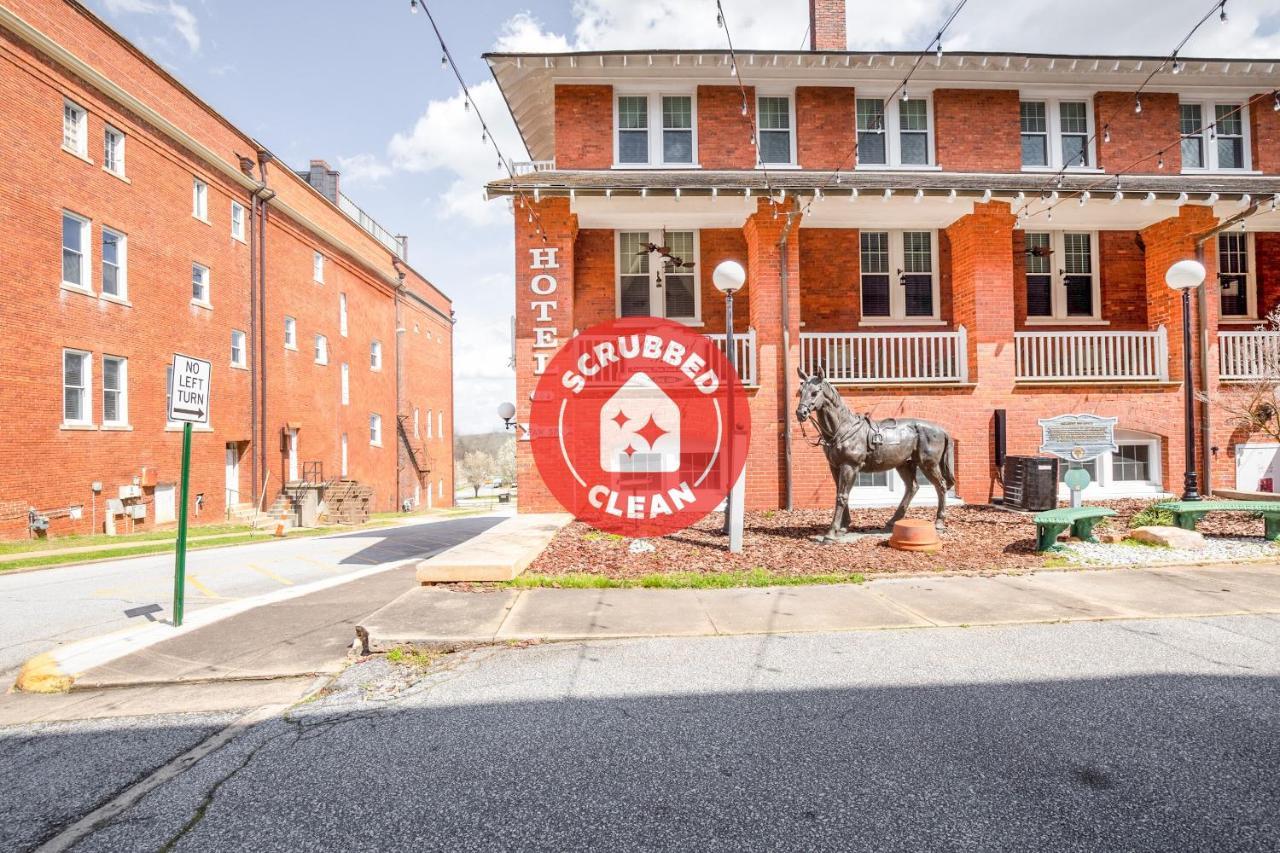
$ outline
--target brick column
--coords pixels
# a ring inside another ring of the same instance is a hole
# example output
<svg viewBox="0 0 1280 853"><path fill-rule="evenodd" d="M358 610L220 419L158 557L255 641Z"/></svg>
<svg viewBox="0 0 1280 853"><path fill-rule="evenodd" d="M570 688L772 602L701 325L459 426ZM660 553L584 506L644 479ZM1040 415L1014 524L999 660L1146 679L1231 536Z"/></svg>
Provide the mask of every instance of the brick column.
<svg viewBox="0 0 1280 853"><path fill-rule="evenodd" d="M1150 328L1165 327L1168 333L1169 380L1180 384L1177 394L1181 414L1185 391L1183 363L1183 319L1180 294L1170 289L1165 282L1165 275L1171 265L1182 260L1197 259L1196 236L1213 228L1219 223L1211 207L1184 204L1174 216L1151 225L1140 232L1145 251L1147 317ZM1205 245L1200 259L1206 268L1205 296L1208 352L1204 354L1201 339L1199 310L1200 292L1191 292L1192 368L1196 391L1214 394L1217 386L1217 334L1220 299L1217 287L1217 240L1210 240ZM1168 429L1164 469L1165 489L1181 495L1185 463L1184 431L1181 415ZM1210 388L1203 388L1201 355L1208 355ZM1202 458L1203 439L1197 438L1197 464L1203 474L1207 461ZM1200 416L1202 406L1196 405L1196 428L1198 437L1204 428ZM1208 492L1209 484L1203 476L1200 485L1202 493Z"/></svg>
<svg viewBox="0 0 1280 853"><path fill-rule="evenodd" d="M951 246L953 310L956 325L965 327L969 344L969 380L978 384L974 397L993 399L1007 398L1012 392L1016 376L1013 230L1016 219L1007 202L975 203L973 212L962 217L945 230ZM957 437L957 491L966 502L985 503L990 497L994 455L990 411L981 413L979 423L952 425Z"/></svg>
<svg viewBox="0 0 1280 853"><path fill-rule="evenodd" d="M756 333L758 386L751 409L752 429L747 471L746 506L750 509L767 509L780 507L784 498L785 455L782 442L783 418L792 417L793 400L784 398L784 369L793 372L799 360L800 280L799 249L799 213L795 214L789 231L786 263L788 272L788 305L784 319L781 278L782 255L779 243L787 223L786 212L794 209L790 201L778 207L778 216L774 215L775 205L767 199L758 199L756 212L747 218L743 231L747 246L747 279L750 290L749 323ZM784 321L788 331L790 354L785 369L782 356Z"/></svg>
<svg viewBox="0 0 1280 853"><path fill-rule="evenodd" d="M532 393L547 363L563 342L572 336L574 324L574 247L579 225L567 198L548 198L538 202L516 198L515 205L516 350L515 355L517 420L521 425L528 424ZM544 486L532 457L531 446L522 430L518 430L516 449L517 478L520 485L519 510L525 512L560 511L562 507Z"/></svg>

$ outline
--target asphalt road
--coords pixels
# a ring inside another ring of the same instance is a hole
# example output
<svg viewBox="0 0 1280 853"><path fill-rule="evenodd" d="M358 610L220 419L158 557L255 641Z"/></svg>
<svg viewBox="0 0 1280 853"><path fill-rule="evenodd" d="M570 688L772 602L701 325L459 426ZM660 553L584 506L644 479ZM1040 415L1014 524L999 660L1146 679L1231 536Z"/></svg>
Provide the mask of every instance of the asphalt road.
<svg viewBox="0 0 1280 853"><path fill-rule="evenodd" d="M161 607L151 618L169 619L173 591L174 555L170 553L30 572L0 574L0 681L31 657L61 644L120 630L146 618L125 616L125 611L153 604ZM187 561L186 609L188 613L214 605L264 594L373 567L389 567L429 555L464 540L497 520L493 516L440 520L312 538L263 541L259 544L191 552Z"/></svg>
<svg viewBox="0 0 1280 853"><path fill-rule="evenodd" d="M254 728L146 797L75 847L76 851L229 850L516 850L883 851L904 850L1273 850L1280 833L1280 620L1269 617L1226 618L866 632L845 634L620 641L474 650L447 658L423 678L380 660L350 668L329 696ZM58 730L0 733L0 766L8 767L7 793L57 790L69 802L86 802L80 787L95 784L67 762L41 763L41 750L62 756L73 737L87 765L113 781L112 751L126 734L89 734L72 723ZM39 837L23 826L49 827L39 804L26 804L24 825L0 799L0 848L23 849ZM156 717L148 724L158 731L186 732L206 721ZM11 764L15 737L24 760Z"/></svg>

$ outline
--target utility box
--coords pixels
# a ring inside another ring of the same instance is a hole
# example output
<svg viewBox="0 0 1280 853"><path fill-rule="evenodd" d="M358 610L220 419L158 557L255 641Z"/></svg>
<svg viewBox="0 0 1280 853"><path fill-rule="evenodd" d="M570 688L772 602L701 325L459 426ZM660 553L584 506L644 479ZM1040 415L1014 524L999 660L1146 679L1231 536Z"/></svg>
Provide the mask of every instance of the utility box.
<svg viewBox="0 0 1280 853"><path fill-rule="evenodd" d="M152 488L156 486L157 482L157 469L152 466L148 466L141 469L140 480L140 486L144 488Z"/></svg>
<svg viewBox="0 0 1280 853"><path fill-rule="evenodd" d="M124 514L124 508L123 501L119 499L108 499L106 503L106 510L108 515L115 516Z"/></svg>
<svg viewBox="0 0 1280 853"><path fill-rule="evenodd" d="M145 520L146 516L146 504L136 504L128 507L128 515L135 520Z"/></svg>
<svg viewBox="0 0 1280 853"><path fill-rule="evenodd" d="M121 500L137 499L141 497L141 485L123 485L119 487L118 495Z"/></svg>
<svg viewBox="0 0 1280 853"><path fill-rule="evenodd" d="M1041 512L1056 508L1059 470L1059 459L1052 457L1008 456L1005 460L1003 476L1004 506L1029 512Z"/></svg>

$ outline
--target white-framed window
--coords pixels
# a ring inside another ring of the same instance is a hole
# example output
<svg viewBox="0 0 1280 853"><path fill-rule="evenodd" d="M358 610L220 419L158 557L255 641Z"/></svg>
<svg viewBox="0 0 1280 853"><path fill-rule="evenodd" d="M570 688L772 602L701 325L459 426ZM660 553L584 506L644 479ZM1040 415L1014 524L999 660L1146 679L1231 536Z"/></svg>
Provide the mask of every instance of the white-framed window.
<svg viewBox="0 0 1280 853"><path fill-rule="evenodd" d="M348 306L347 295L344 293L339 293L339 329L341 337L347 337L348 333Z"/></svg>
<svg viewBox="0 0 1280 853"><path fill-rule="evenodd" d="M1028 231L1025 235L1025 289L1028 322L1098 320L1101 306L1098 269L1098 242L1096 233L1063 231L1045 232Z"/></svg>
<svg viewBox="0 0 1280 853"><path fill-rule="evenodd" d="M297 350L296 319L291 316L284 316L284 345L286 349Z"/></svg>
<svg viewBox="0 0 1280 853"><path fill-rule="evenodd" d="M209 268L198 263L192 263L192 303L205 307L211 307L211 277Z"/></svg>
<svg viewBox="0 0 1280 853"><path fill-rule="evenodd" d="M789 94L766 94L757 96L757 127L759 136L757 150L759 164L764 166L793 165L796 161L796 141L793 100Z"/></svg>
<svg viewBox="0 0 1280 853"><path fill-rule="evenodd" d="M90 220L64 210L62 216L62 286L92 293L91 258L91 229Z"/></svg>
<svg viewBox="0 0 1280 853"><path fill-rule="evenodd" d="M437 413L438 424L437 422L437 434L439 438L444 438L445 435L443 425L444 413L443 409Z"/></svg>
<svg viewBox="0 0 1280 853"><path fill-rule="evenodd" d="M443 480L442 478L438 480L437 489L437 497L442 498L444 494L443 484Z"/></svg>
<svg viewBox="0 0 1280 853"><path fill-rule="evenodd" d="M1210 171L1246 171L1251 168L1249 106L1243 102L1181 101L1180 106L1180 117L1182 168L1183 172Z"/></svg>
<svg viewBox="0 0 1280 853"><path fill-rule="evenodd" d="M63 359L63 424L69 426L87 426L92 424L91 374L92 370L91 354L84 351L64 349L62 353Z"/></svg>
<svg viewBox="0 0 1280 853"><path fill-rule="evenodd" d="M616 297L616 316L658 316L693 324L701 323L701 293L696 272L699 255L699 240L697 231L619 231L616 235L617 268ZM670 250L667 256L647 251L649 244L666 247ZM669 258L679 258L682 264L677 268Z"/></svg>
<svg viewBox="0 0 1280 853"><path fill-rule="evenodd" d="M370 445L380 447L382 444L382 420L380 415L371 412L369 419Z"/></svg>
<svg viewBox="0 0 1280 853"><path fill-rule="evenodd" d="M328 350L327 337L321 334L314 335L314 360L316 364L323 365L328 365Z"/></svg>
<svg viewBox="0 0 1280 853"><path fill-rule="evenodd" d="M348 477L348 437L347 433L342 433L340 440L340 476L344 477Z"/></svg>
<svg viewBox="0 0 1280 853"><path fill-rule="evenodd" d="M849 495L849 504L857 506L893 506L900 502L905 492L905 486L900 476L894 471L871 473L863 471L856 474L854 485ZM920 469L916 476L918 488L911 504L915 506L937 506L937 492ZM954 499L955 493L954 487L947 494L947 498Z"/></svg>
<svg viewBox="0 0 1280 853"><path fill-rule="evenodd" d="M697 158L696 96L690 93L636 93L619 92L614 99L614 163L620 166L643 166L654 165L695 166Z"/></svg>
<svg viewBox="0 0 1280 853"><path fill-rule="evenodd" d="M380 371L382 368L382 346L381 342L377 340L372 340L370 346L370 369L374 371Z"/></svg>
<svg viewBox="0 0 1280 853"><path fill-rule="evenodd" d="M233 329L230 334L230 362L232 367L241 368L247 368L247 362L246 335L244 331Z"/></svg>
<svg viewBox="0 0 1280 853"><path fill-rule="evenodd" d="M245 226L246 208L240 203L236 201L231 201L231 236L241 242L246 242L245 231Z"/></svg>
<svg viewBox="0 0 1280 853"><path fill-rule="evenodd" d="M1022 164L1024 170L1096 170L1096 145L1092 101L1087 98L1034 98L1025 96L1020 104Z"/></svg>
<svg viewBox="0 0 1280 853"><path fill-rule="evenodd" d="M340 366L340 399L343 406L349 405L349 363L343 362Z"/></svg>
<svg viewBox="0 0 1280 853"><path fill-rule="evenodd" d="M419 411L418 407L414 407L413 412L413 434L415 438L419 437Z"/></svg>
<svg viewBox="0 0 1280 853"><path fill-rule="evenodd" d="M192 213L193 217L205 222L208 222L208 186L203 180L193 177L193 194L192 198L193 202Z"/></svg>
<svg viewBox="0 0 1280 853"><path fill-rule="evenodd" d="M84 108L69 100L64 100L62 147L70 152L87 159L88 149L87 113Z"/></svg>
<svg viewBox="0 0 1280 853"><path fill-rule="evenodd" d="M1160 437L1148 433L1124 429L1115 429L1115 440L1118 449L1114 452L1107 452L1093 460L1081 464L1089 474L1091 482L1083 491L1082 496L1085 500L1112 497L1128 497L1160 494L1164 492L1161 471ZM1063 460L1059 465L1059 496L1063 499L1069 498L1070 491L1063 481L1069 465Z"/></svg>
<svg viewBox="0 0 1280 853"><path fill-rule="evenodd" d="M102 361L102 422L104 426L125 426L129 423L127 385L127 360L123 357L104 355Z"/></svg>
<svg viewBox="0 0 1280 853"><path fill-rule="evenodd" d="M431 409L428 408L426 420L426 437L429 439L433 437L432 418L433 413Z"/></svg>
<svg viewBox="0 0 1280 853"><path fill-rule="evenodd" d="M1218 236L1218 263L1220 290L1220 314L1223 319L1255 319L1258 315L1254 267L1252 261L1254 254L1254 234L1237 231L1223 231Z"/></svg>
<svg viewBox="0 0 1280 853"><path fill-rule="evenodd" d="M104 129L104 151L103 168L121 177L125 177L125 133L107 124Z"/></svg>
<svg viewBox="0 0 1280 853"><path fill-rule="evenodd" d="M102 295L122 300L127 299L127 236L110 228L102 227L101 232L101 280L100 287Z"/></svg>
<svg viewBox="0 0 1280 853"><path fill-rule="evenodd" d="M938 321L940 306L936 234L932 231L865 231L860 231L860 285L862 325Z"/></svg>
<svg viewBox="0 0 1280 853"><path fill-rule="evenodd" d="M318 283L324 284L325 260L324 254L316 250L313 254L313 280Z"/></svg>
<svg viewBox="0 0 1280 853"><path fill-rule="evenodd" d="M902 99L877 97L860 97L856 99L857 168L922 168L935 166L932 97Z"/></svg>

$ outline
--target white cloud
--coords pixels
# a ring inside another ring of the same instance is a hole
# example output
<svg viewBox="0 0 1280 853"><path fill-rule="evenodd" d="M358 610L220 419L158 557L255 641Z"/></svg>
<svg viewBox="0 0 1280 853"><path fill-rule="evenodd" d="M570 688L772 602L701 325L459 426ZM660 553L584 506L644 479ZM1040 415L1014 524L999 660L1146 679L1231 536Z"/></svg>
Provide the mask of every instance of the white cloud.
<svg viewBox="0 0 1280 853"><path fill-rule="evenodd" d="M349 156L337 156L338 171L341 175L342 182L347 185L358 186L376 185L391 174L392 170L390 166L377 156L366 153Z"/></svg>
<svg viewBox="0 0 1280 853"><path fill-rule="evenodd" d="M506 21L494 46L495 50L503 52L561 52L569 50L568 40L563 36L543 31L541 22L528 13L522 11Z"/></svg>
<svg viewBox="0 0 1280 853"><path fill-rule="evenodd" d="M200 52L201 38L198 20L189 7L172 0L103 0L104 7L109 14L115 15L134 14L167 16L175 32L185 42L190 53L194 54Z"/></svg>

